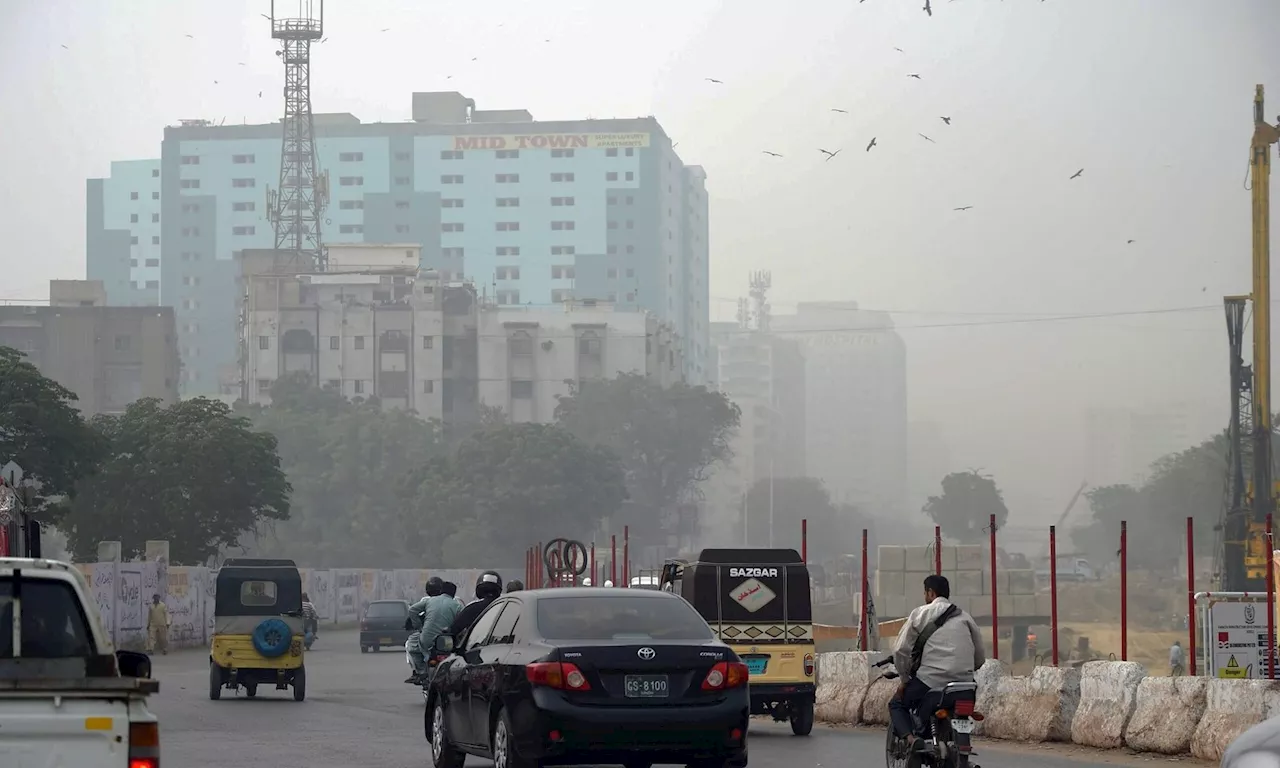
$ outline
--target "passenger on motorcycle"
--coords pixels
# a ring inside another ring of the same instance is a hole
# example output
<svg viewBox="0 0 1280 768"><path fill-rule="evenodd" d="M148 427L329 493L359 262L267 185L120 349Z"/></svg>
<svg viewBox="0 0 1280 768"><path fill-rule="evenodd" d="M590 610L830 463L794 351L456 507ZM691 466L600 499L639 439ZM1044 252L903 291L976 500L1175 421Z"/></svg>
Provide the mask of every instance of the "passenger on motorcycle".
<svg viewBox="0 0 1280 768"><path fill-rule="evenodd" d="M913 714L931 691L940 689L952 682L973 682L975 672L985 661L984 642L977 624L969 614L950 602L950 588L948 580L940 575L929 575L923 580L925 604L913 610L900 631L893 652L894 665L901 675L899 689L888 705L895 734L900 737L906 736L909 747L916 749L917 739L914 730Z"/></svg>
<svg viewBox="0 0 1280 768"><path fill-rule="evenodd" d="M405 682L424 683L429 668L426 660L433 653L436 638L447 631L456 615L461 609L455 598L445 592L446 583L438 577L432 577L427 583L426 588L427 596L410 607L410 617L420 617L421 627L418 635L416 653L413 649L409 650L414 663L414 675Z"/></svg>
<svg viewBox="0 0 1280 768"><path fill-rule="evenodd" d="M454 645L458 648L458 642L469 627L484 611L491 604L503 594L503 584L501 576L495 571L486 571L478 577L475 587L475 594L477 599L470 603L457 614L447 631L454 639Z"/></svg>

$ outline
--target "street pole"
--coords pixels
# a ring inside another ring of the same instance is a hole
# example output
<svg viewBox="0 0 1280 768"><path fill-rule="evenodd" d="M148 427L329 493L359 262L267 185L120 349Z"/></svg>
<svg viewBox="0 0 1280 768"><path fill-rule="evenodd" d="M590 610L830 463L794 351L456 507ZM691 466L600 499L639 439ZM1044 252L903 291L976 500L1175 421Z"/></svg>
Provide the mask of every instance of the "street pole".
<svg viewBox="0 0 1280 768"><path fill-rule="evenodd" d="M775 547L774 532L774 459L772 446L770 447L769 482L769 546L771 549Z"/></svg>

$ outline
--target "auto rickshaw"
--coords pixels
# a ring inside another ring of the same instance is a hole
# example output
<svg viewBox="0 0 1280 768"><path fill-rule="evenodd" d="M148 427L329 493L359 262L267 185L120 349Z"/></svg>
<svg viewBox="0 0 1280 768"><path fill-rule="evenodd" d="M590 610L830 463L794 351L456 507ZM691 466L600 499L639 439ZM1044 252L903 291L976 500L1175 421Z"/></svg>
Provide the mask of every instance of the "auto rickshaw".
<svg viewBox="0 0 1280 768"><path fill-rule="evenodd" d="M255 697L260 683L272 685L278 690L292 688L295 701L304 701L306 691L306 673L304 663L304 623L300 574L293 560L234 558L227 560L217 573L213 635L210 653L209 698L218 701L223 688L237 690L242 686L249 697Z"/></svg>
<svg viewBox="0 0 1280 768"><path fill-rule="evenodd" d="M722 642L731 646L748 668L752 715L769 715L776 721L789 721L794 735L807 735L812 732L817 679L809 571L801 556L793 549L742 549L705 549L692 561L670 560L664 565L660 588L682 596L702 615Z"/></svg>

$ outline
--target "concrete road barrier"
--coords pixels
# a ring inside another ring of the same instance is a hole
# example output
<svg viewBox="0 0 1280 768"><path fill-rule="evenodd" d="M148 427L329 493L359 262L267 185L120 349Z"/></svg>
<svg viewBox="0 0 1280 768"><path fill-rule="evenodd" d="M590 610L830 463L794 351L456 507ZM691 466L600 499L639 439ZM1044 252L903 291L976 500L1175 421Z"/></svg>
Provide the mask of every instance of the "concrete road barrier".
<svg viewBox="0 0 1280 768"><path fill-rule="evenodd" d="M815 716L819 721L835 723L857 723L866 694L873 678L880 673L870 665L882 658L883 654L871 652L837 652L820 654L818 658L818 684L816 696Z"/></svg>
<svg viewBox="0 0 1280 768"><path fill-rule="evenodd" d="M888 703L898 690L899 680L888 680L881 677L874 680L869 686L862 703L858 721L863 724L886 725L890 723Z"/></svg>
<svg viewBox="0 0 1280 768"><path fill-rule="evenodd" d="M1071 741L1076 744L1101 748L1117 748L1123 745L1125 729L1135 709L1137 689L1146 672L1143 666L1135 662L1094 661L1084 664L1081 670L1080 689L1080 702L1071 724Z"/></svg>
<svg viewBox="0 0 1280 768"><path fill-rule="evenodd" d="M1242 733L1267 718L1280 715L1280 682L1264 680L1244 680L1210 679L1207 685L1205 710L1190 740L1190 752L1200 759L1218 762L1229 744Z"/></svg>
<svg viewBox="0 0 1280 768"><path fill-rule="evenodd" d="M1070 742L1072 725L1080 698L1080 671L1068 668L1036 667L1030 676L992 675L989 692L981 697L983 704L978 710L986 717L981 724L981 733L987 737L1030 742Z"/></svg>
<svg viewBox="0 0 1280 768"><path fill-rule="evenodd" d="M1124 744L1134 750L1164 754L1181 754L1189 751L1192 737L1206 709L1206 694L1209 678L1185 677L1147 677L1140 682L1137 691L1135 708L1124 733Z"/></svg>

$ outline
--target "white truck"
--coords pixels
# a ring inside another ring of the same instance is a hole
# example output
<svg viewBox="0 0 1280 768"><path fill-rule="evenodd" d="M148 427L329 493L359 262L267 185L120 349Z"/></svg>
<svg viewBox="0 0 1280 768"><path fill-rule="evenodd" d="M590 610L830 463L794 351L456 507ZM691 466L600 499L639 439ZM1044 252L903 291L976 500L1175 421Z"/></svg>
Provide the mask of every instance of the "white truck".
<svg viewBox="0 0 1280 768"><path fill-rule="evenodd" d="M42 559L0 558L0 765L4 768L44 768L51 765L79 768L160 768L159 720L146 706L147 697L159 690L158 682L151 679L150 659L144 654L113 649L84 576L68 563Z"/></svg>

